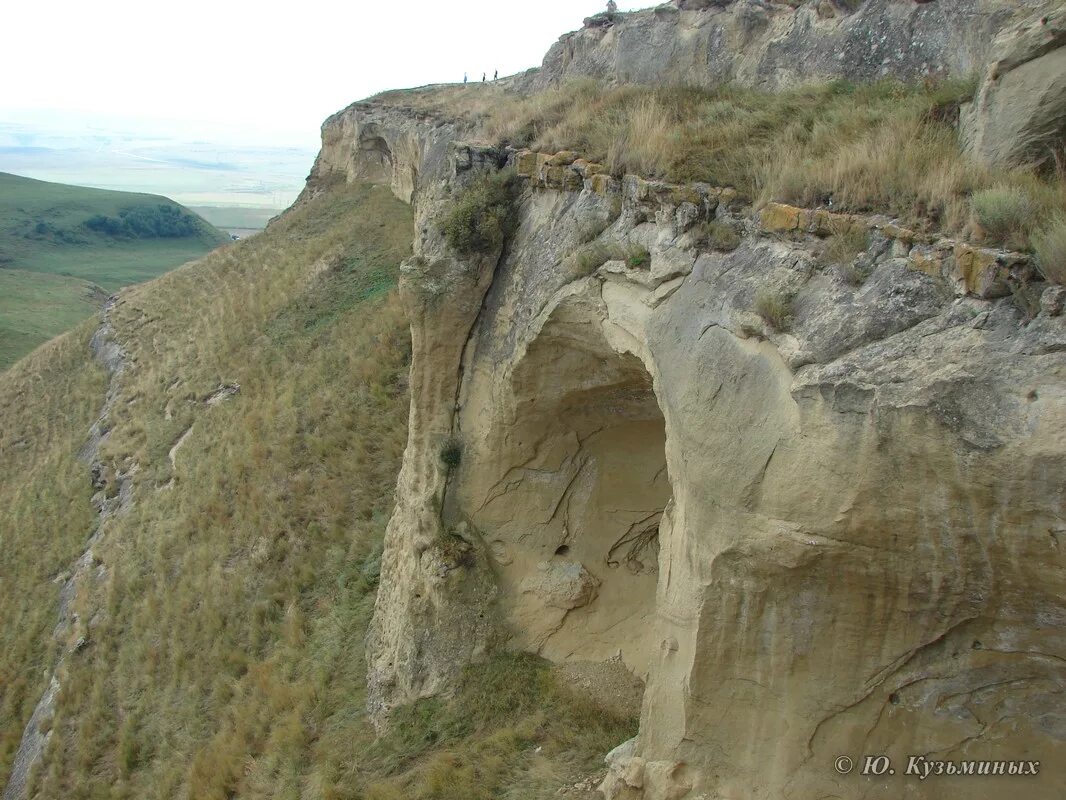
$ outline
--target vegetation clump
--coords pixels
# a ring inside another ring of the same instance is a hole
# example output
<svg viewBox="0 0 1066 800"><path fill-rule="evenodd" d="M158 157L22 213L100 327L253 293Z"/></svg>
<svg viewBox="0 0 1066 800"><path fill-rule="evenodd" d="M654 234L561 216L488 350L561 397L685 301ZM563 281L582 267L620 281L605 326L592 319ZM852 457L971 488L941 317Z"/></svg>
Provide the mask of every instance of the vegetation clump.
<svg viewBox="0 0 1066 800"><path fill-rule="evenodd" d="M827 241L824 256L830 264L849 264L868 248L868 231L859 224L834 224L832 233Z"/></svg>
<svg viewBox="0 0 1066 800"><path fill-rule="evenodd" d="M467 187L445 215L441 223L441 229L449 246L462 255L470 256L494 252L502 246L517 224L516 201L519 181L511 171L501 171L480 177Z"/></svg>
<svg viewBox="0 0 1066 800"><path fill-rule="evenodd" d="M719 252L731 252L739 246L741 239L733 225L717 220L712 220L701 225L696 232L696 239L700 245Z"/></svg>
<svg viewBox="0 0 1066 800"><path fill-rule="evenodd" d="M595 241L580 248L567 259L571 273L581 276L590 275L609 261L621 261L631 268L642 268L650 264L650 254L646 248L633 244L614 241Z"/></svg>
<svg viewBox="0 0 1066 800"><path fill-rule="evenodd" d="M630 247L626 258L626 262L629 267L635 269L644 268L650 266L650 252L645 248L639 245Z"/></svg>
<svg viewBox="0 0 1066 800"><path fill-rule="evenodd" d="M864 226L844 221L831 223L832 232L827 240L823 254L825 261L832 266L844 282L853 287L861 286L870 275L870 264L859 263L858 257L867 250L869 243L869 234Z"/></svg>
<svg viewBox="0 0 1066 800"><path fill-rule="evenodd" d="M380 775L367 786L365 797L386 800L496 800L502 797L547 797L538 792L535 763L547 761L566 775L577 779L596 769L607 751L636 733L636 719L614 715L568 689L556 676L550 664L535 655L499 652L482 664L466 668L455 698L426 700L395 710L388 734L369 745L364 757L371 771Z"/></svg>
<svg viewBox="0 0 1066 800"><path fill-rule="evenodd" d="M455 436L449 436L442 442L439 455L442 463L449 471L458 467L461 463L463 450L461 440Z"/></svg>
<svg viewBox="0 0 1066 800"><path fill-rule="evenodd" d="M974 217L986 236L994 242L1018 248L1026 248L1029 243L1029 233L1034 217L1038 210L1029 193L1022 187L1005 184L998 184L993 187L975 192L971 198L971 205Z"/></svg>
<svg viewBox="0 0 1066 800"><path fill-rule="evenodd" d="M138 206L121 210L116 217L98 214L91 216L84 224L89 230L110 236L134 239L177 238L196 236L202 232L201 221L196 217L173 205L159 204L155 206Z"/></svg>
<svg viewBox="0 0 1066 800"><path fill-rule="evenodd" d="M790 328L793 317L792 297L786 293L768 288L760 289L756 296L754 310L773 330L780 332L786 331Z"/></svg>
<svg viewBox="0 0 1066 800"><path fill-rule="evenodd" d="M1053 219L1033 235L1033 242L1037 263L1040 270L1046 279L1058 284L1066 284L1066 214Z"/></svg>

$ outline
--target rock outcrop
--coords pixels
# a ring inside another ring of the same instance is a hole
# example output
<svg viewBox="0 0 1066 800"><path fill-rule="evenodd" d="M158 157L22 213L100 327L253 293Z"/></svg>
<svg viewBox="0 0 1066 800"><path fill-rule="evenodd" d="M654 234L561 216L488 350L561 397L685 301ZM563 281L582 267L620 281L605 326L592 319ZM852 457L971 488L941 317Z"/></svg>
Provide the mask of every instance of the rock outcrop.
<svg viewBox="0 0 1066 800"><path fill-rule="evenodd" d="M92 357L108 375L108 387L101 411L88 432L88 440L77 455L87 466L95 492L91 502L97 513L96 527L89 537L84 551L65 572L55 578L59 596L58 618L52 636L60 647L57 659L52 666L49 684L37 704L23 732L6 785L0 797L4 800L25 800L31 772L38 766L51 738L53 720L59 693L66 680L66 661L87 645L95 619L85 619L75 610L77 598L95 585L100 585L107 576L107 568L93 555L105 534L108 520L129 510L132 494L132 477L137 465L117 469L102 457L101 447L109 435L112 413L117 401L121 380L127 366L126 351L116 339L110 316L118 298L110 297L103 308L101 323L90 340Z"/></svg>
<svg viewBox="0 0 1066 800"><path fill-rule="evenodd" d="M375 178L417 204L416 257L404 267L401 288L410 313L413 339L410 435L385 548L379 595L368 646L371 712L385 724L391 707L448 689L461 667L495 646L525 648L566 666L620 661L646 685L639 737L614 753L602 791L610 798L1001 797L1005 780L905 776L909 756L964 762L982 758L1040 762L1039 775L1024 778L1027 798L1058 798L1066 779L1066 603L1063 583L1066 533L1066 322L1050 288L1042 311L1029 321L1004 292L1032 277L1010 254L923 242L886 220L866 219L870 247L856 261L869 276L858 286L818 261L826 213L777 206L755 219L726 191L611 178L570 154L503 153L447 140L461 131L398 109L359 105L331 121L352 133L369 130L395 154L395 142L419 142L420 163L393 156L364 166L365 139L328 130L315 180L363 178L386 162ZM466 259L449 249L434 219L468 180L505 162L523 175L518 230L501 250ZM699 230L713 218L744 233L732 252L706 250ZM757 313L766 296L788 306L790 321L770 323ZM864 756L890 756L895 774L860 776ZM833 766L842 754L855 760L856 771L844 775ZM643 254L599 262L591 252Z"/></svg>
<svg viewBox="0 0 1066 800"><path fill-rule="evenodd" d="M996 38L992 61L986 70L974 104L968 104L961 115L962 133L971 152L983 162L993 165L1045 164L1066 154L1066 10L1059 2L1006 30Z"/></svg>
<svg viewBox="0 0 1066 800"><path fill-rule="evenodd" d="M842 78L855 81L891 77L911 81L930 77L966 77L984 70L993 37L1029 9L1039 8L1041 0L937 0L925 4L907 0L867 0L852 13L851 4L825 0L784 3L738 0L734 2L686 2L666 4L644 11L615 15L611 24L595 24L565 35L550 49L540 70L527 80L532 88L541 89L575 78L590 77L607 81L712 86L730 82L772 90L815 80Z"/></svg>

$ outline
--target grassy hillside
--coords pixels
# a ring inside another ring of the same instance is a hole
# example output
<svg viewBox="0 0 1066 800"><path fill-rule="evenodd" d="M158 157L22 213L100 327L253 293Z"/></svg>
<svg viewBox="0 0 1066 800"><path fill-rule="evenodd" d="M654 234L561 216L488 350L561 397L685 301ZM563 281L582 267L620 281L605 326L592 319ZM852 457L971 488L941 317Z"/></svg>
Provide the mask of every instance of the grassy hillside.
<svg viewBox="0 0 1066 800"><path fill-rule="evenodd" d="M108 294L95 284L73 277L35 273L11 269L0 269L0 371L40 344L67 330L97 311Z"/></svg>
<svg viewBox="0 0 1066 800"><path fill-rule="evenodd" d="M6 783L7 772L21 736L21 730L47 684L57 646L50 635L57 622L58 587L53 580L82 553L94 520L86 465L75 457L85 440L89 425L99 412L105 387L103 372L87 357L89 338L95 323L85 321L67 334L44 345L0 376L0 551L0 784Z"/></svg>
<svg viewBox="0 0 1066 800"><path fill-rule="evenodd" d="M166 198L153 195L116 192L51 183L0 173L0 283L7 291L0 292L0 370L42 342L66 330L97 308L96 299L121 287L151 279L187 261L197 258L229 238L199 217Z"/></svg>
<svg viewBox="0 0 1066 800"><path fill-rule="evenodd" d="M543 661L507 655L472 670L458 699L428 701L404 712L391 734L375 742L364 712L363 640L376 588L380 544L406 435L409 334L393 289L399 263L410 249L411 211L383 188L340 188L289 214L262 234L124 293L111 318L128 356L103 457L115 470L135 468L132 510L111 522L94 555L107 570L105 582L75 602L88 630L88 645L68 658L45 762L31 780L41 798L301 798L321 800L545 798L593 771L605 751L635 733L635 720L618 719L566 693ZM0 566L0 785L4 782L23 726L47 680L57 587L49 581L75 558L90 526L87 467L72 459L105 392L99 370L86 364L87 323L0 376L0 453L20 459L0 476L0 531L5 538ZM241 387L224 403L206 404L220 384ZM73 410L62 417L58 386ZM39 504L55 510L39 518L31 510Z"/></svg>

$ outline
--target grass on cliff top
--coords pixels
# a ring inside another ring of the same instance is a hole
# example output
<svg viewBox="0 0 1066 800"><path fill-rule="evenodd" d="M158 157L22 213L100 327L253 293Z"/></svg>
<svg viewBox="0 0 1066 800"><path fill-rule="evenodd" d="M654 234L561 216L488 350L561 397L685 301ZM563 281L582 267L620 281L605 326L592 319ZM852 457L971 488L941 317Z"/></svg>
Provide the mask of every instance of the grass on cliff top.
<svg viewBox="0 0 1066 800"><path fill-rule="evenodd" d="M831 205L838 210L889 214L918 229L964 235L975 240L1027 249L1056 216L1066 212L1066 182L1061 174L984 168L962 153L955 128L959 104L973 96L972 80L906 85L891 81L860 85L841 81L774 92L731 86L713 88L626 86L608 87L591 80L579 80L523 98L499 86L434 87L385 95L379 101L418 108L466 121L482 139L549 152L572 150L607 165L614 174L630 173L675 182L702 181L735 188L753 204L778 201L807 206ZM1015 199L1009 208L997 199Z"/></svg>
<svg viewBox="0 0 1066 800"><path fill-rule="evenodd" d="M375 597L381 542L407 433L408 327L394 289L399 262L411 252L412 212L383 188L337 187L250 239L124 293L112 319L132 363L122 379L104 455L113 466L138 464L131 511L112 522L94 554L107 571L105 580L74 604L88 628L88 645L68 659L46 758L31 780L35 796L76 800L229 800L252 797L313 800L545 798L596 770L605 751L634 734L635 720L619 720L572 697L538 658L504 655L470 670L457 699L427 701L400 712L392 734L376 742L365 714L364 635ZM23 727L48 680L58 587L50 581L81 554L92 525L88 468L74 457L103 401L105 382L87 353L89 322L0 375L0 539L0 784L5 783ZM215 407L203 402L220 384L240 384L239 393Z"/></svg>

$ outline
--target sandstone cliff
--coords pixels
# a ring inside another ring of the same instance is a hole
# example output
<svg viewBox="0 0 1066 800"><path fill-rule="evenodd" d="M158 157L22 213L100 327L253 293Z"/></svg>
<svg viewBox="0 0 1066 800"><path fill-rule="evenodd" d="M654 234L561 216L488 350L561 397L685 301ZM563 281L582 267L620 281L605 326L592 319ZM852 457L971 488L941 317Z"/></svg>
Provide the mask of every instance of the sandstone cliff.
<svg viewBox="0 0 1066 800"><path fill-rule="evenodd" d="M463 125L392 106L361 103L328 120L308 192L331 180L377 180L416 206L415 257L404 267L401 288L413 330L410 433L389 528L368 652L371 711L384 725L393 706L447 690L463 665L494 647L522 648L575 668L619 662L646 684L639 737L612 752L602 790L608 798L1001 798L1005 779L945 778L923 781L903 774L908 759L1040 761L1040 775L1025 778L1024 797L1058 798L1066 785L1066 602L1063 591L1066 449L1066 328L1061 287L1047 287L1037 316L1029 320L1009 293L1038 285L1025 256L914 234L887 220L771 205L758 212L738 206L729 189L612 178L571 154L516 152L465 144ZM448 247L437 220L465 185L506 165L519 174L518 229L501 248L467 258ZM628 17L613 30L588 29L558 44L537 81L595 69L612 36L623 53L629 25L687 24L689 12L659 9ZM823 267L821 240L842 225L862 227L869 246L854 261L862 280ZM938 51L946 72L968 71L983 53L986 30L967 49L960 26L947 26ZM896 774L865 777L837 772L836 757L891 756ZM626 57L612 63L616 79L639 79L691 68L685 58L630 71ZM712 220L741 234L736 249L714 250L701 233ZM770 48L754 48L749 75L779 81ZM893 4L869 3L860 13L900 15ZM906 8L911 21L953 6ZM813 47L810 75L820 75L821 49Z"/></svg>
<svg viewBox="0 0 1066 800"><path fill-rule="evenodd" d="M540 70L529 79L533 88L543 88L572 78L590 77L612 81L712 85L728 82L773 89L814 80L834 79L870 80L888 76L910 81L930 76L966 77L984 70L994 36L1016 18L1044 5L1043 0L939 0L923 3L906 0L869 0L861 4L835 3L830 0L778 3L749 0L718 2L685 0L638 12L616 15L612 21L592 18L583 29L563 36L549 51ZM848 5L860 5L853 13Z"/></svg>
<svg viewBox="0 0 1066 800"><path fill-rule="evenodd" d="M994 164L1043 164L1062 157L1066 144L1066 12L1061 3L1050 4L1045 12L1026 18L1003 31L995 40L990 63L985 71L976 100L965 111L962 118L962 131L971 152L983 161Z"/></svg>

